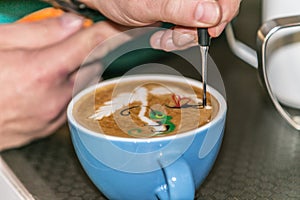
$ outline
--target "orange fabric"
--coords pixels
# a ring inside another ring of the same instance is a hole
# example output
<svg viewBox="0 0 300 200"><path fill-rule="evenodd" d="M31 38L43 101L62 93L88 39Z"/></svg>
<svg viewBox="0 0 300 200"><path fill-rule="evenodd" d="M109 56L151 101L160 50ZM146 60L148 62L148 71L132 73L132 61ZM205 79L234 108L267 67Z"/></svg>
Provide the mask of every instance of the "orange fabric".
<svg viewBox="0 0 300 200"><path fill-rule="evenodd" d="M27 15L17 21L17 23L32 22L41 20L45 19L58 17L65 13L64 12L64 11L60 9L49 7L50 8L45 8L34 12ZM93 23L93 21L89 19L85 19L83 26L86 27L88 27L92 25Z"/></svg>

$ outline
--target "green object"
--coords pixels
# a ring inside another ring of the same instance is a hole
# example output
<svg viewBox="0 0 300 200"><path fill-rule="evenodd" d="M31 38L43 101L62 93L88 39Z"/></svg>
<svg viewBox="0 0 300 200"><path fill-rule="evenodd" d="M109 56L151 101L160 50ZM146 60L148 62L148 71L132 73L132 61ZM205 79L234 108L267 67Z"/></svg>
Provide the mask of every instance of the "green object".
<svg viewBox="0 0 300 200"><path fill-rule="evenodd" d="M158 122L166 128L166 130L161 132L157 132L156 135L166 134L174 131L176 127L175 124L174 124L171 122L172 116L169 116L160 111L155 110L151 110L150 115L150 119L153 119Z"/></svg>
<svg viewBox="0 0 300 200"><path fill-rule="evenodd" d="M30 13L46 7L49 7L49 4L35 0L1 0L0 3L0 22L1 24L5 23L9 23L13 22Z"/></svg>

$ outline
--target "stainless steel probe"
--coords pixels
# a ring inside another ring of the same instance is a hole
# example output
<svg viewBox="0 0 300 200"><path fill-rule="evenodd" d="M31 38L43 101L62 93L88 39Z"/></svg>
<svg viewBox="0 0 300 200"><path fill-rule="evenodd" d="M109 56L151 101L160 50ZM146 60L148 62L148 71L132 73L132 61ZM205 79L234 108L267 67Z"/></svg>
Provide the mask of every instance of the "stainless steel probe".
<svg viewBox="0 0 300 200"><path fill-rule="evenodd" d="M209 36L207 28L199 28L197 29L198 39L198 43L200 48L202 68L202 75L203 89L203 93L202 102L204 108L207 104L206 90L207 78L207 65L208 53L210 42L210 36Z"/></svg>

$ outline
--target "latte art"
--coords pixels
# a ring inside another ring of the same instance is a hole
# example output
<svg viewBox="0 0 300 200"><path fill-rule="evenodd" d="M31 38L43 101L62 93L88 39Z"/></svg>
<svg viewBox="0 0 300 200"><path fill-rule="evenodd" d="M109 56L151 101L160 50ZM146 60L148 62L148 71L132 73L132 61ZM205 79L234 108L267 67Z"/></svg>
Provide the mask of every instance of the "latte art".
<svg viewBox="0 0 300 200"><path fill-rule="evenodd" d="M195 129L209 122L218 109L218 105L215 99L208 94L208 105L204 109L202 103L202 89L185 84L166 81L146 81L133 81L120 84L112 84L98 89L94 92L84 97L74 108L75 118L84 126L94 130L98 127L98 131L105 134L123 137L135 137L139 138L168 136Z"/></svg>

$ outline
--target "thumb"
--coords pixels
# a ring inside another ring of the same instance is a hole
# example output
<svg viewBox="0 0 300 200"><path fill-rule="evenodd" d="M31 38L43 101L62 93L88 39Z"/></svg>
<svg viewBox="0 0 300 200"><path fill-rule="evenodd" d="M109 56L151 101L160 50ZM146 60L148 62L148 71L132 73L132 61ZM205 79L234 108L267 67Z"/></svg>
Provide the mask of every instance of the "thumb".
<svg viewBox="0 0 300 200"><path fill-rule="evenodd" d="M218 2L214 0L155 0L157 1L149 0L144 0L137 3L136 1L117 1L117 3L104 1L98 1L96 6L98 10L111 19L119 23L126 25L142 26L151 24L159 21L171 23L183 26L192 27L208 27L216 25L220 21L221 17L221 10L220 6ZM110 10L114 10L114 12L109 12Z"/></svg>
<svg viewBox="0 0 300 200"><path fill-rule="evenodd" d="M190 27L207 27L212 26L216 24L220 21L221 17L221 10L220 6L217 1L213 0L204 0L194 1L188 0L166 1L161 0L160 9L154 8L153 7L153 11L160 12L152 15L163 18L162 19L156 18L156 20L161 20L166 22L170 22L178 25Z"/></svg>

